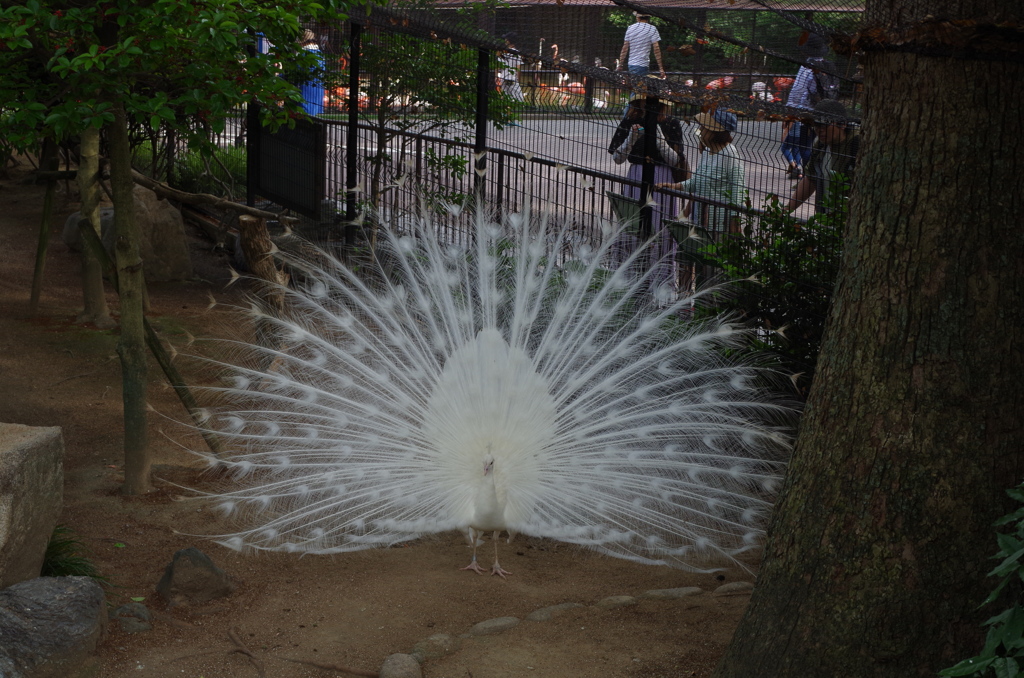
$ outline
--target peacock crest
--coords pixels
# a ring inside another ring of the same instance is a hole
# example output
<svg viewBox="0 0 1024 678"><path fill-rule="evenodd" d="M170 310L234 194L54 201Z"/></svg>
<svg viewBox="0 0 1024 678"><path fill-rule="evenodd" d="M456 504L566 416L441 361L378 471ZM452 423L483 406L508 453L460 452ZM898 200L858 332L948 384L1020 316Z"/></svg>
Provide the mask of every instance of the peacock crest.
<svg viewBox="0 0 1024 678"><path fill-rule="evenodd" d="M605 232L602 244L589 245L575 231L515 215L499 224L479 217L471 246L443 242L432 224L423 220L403 234L385 229L372 273L357 273L321 251L282 257L294 273L283 315L256 314L277 340L272 345L240 344L250 360L232 364L208 360L226 372L224 385L212 388L219 398L207 421L231 450L208 462L227 471L228 483L207 493L241 529L215 537L226 546L329 554L385 546L448 530L467 530L475 546L479 533L502 530L561 540L642 562L705 570L757 546L788 454L791 411L765 391L765 371L727 358L741 344L744 330L721 320L680 320L695 301L650 291L646 277L605 268L614 232Z"/></svg>

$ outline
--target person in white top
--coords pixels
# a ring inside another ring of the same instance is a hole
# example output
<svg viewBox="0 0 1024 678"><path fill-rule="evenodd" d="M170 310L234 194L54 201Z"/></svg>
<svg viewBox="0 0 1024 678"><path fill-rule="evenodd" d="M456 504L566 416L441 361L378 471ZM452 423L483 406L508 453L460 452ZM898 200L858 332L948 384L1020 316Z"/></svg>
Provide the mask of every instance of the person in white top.
<svg viewBox="0 0 1024 678"><path fill-rule="evenodd" d="M517 50L516 43L517 35L513 32L504 35L507 50L500 52L497 58L498 62L498 68L496 76L496 85L508 96L517 101L523 102L525 98L519 82L519 72L523 65L524 60Z"/></svg>
<svg viewBox="0 0 1024 678"><path fill-rule="evenodd" d="M628 71L631 75L641 77L647 76L650 71L650 53L653 49L662 80L666 77L659 43L660 35L656 27L650 23L650 15L636 14L637 22L629 26L626 31L617 69L622 71L624 64L628 66Z"/></svg>

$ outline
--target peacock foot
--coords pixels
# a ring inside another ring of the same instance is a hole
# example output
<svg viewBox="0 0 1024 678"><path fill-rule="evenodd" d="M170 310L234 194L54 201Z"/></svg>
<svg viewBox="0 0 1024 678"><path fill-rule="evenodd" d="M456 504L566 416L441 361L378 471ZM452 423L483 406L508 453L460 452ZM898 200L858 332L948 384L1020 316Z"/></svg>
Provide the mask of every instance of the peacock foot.
<svg viewBox="0 0 1024 678"><path fill-rule="evenodd" d="M504 578L508 575L511 575L512 573L503 569L496 560L491 569L491 575L498 575Z"/></svg>
<svg viewBox="0 0 1024 678"><path fill-rule="evenodd" d="M479 574L485 574L486 570L485 570L479 565L475 559L469 564L469 565L463 568L460 568L460 571L471 570ZM492 575L493 573L493 567L492 569Z"/></svg>

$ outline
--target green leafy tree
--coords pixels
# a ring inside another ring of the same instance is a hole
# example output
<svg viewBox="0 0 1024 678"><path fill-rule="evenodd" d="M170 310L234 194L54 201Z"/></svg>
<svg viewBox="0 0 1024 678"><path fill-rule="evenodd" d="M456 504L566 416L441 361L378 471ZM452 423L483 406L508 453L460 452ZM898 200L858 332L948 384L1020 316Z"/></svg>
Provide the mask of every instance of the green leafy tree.
<svg viewBox="0 0 1024 678"><path fill-rule="evenodd" d="M222 130L231 109L252 99L263 104L264 123L277 126L303 115L298 88L277 74L292 70L312 72L317 56L299 48L300 19L344 18L340 11L350 5L339 0L284 0L274 3L251 0L108 0L93 3L76 0L0 0L0 138L17 150L37 150L45 137L64 142L90 128L105 130L117 235L115 247L121 330L118 351L122 365L125 412L125 493L136 494L150 489L150 460L146 437L146 391L147 361L143 321L143 281L133 209L129 124L147 123L153 129L171 130L195 143L209 143L209 132ZM274 46L268 54L255 53L256 34L263 34Z"/></svg>
<svg viewBox="0 0 1024 678"><path fill-rule="evenodd" d="M369 158L372 167L368 191L370 203L375 206L379 203L382 187L404 173L403 161L411 151L409 138L403 135L396 154L392 152L392 142L404 132L432 133L463 142L471 141L476 110L478 49L443 37L422 37L390 31L368 31L363 34L361 58L367 112L374 124L374 152ZM467 153L455 151L427 156L428 168L442 183L446 175L461 179L468 171ZM524 105L492 90L488 100L488 120L500 129L516 119ZM463 23L472 23L497 7L497 2L477 2L457 10ZM431 2L420 0L403 4L403 9L430 11ZM494 74L497 67L496 55L490 54L489 74ZM448 196L450 187L440 184L436 190ZM493 88L493 82L489 78L488 87Z"/></svg>

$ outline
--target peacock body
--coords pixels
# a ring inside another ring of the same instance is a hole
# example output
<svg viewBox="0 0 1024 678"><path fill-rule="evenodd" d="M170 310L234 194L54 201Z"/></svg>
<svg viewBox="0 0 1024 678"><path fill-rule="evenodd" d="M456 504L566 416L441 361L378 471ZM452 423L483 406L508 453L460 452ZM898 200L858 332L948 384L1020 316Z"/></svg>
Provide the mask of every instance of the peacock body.
<svg viewBox="0 0 1024 678"><path fill-rule="evenodd" d="M288 258L297 282L285 289L285 315L254 314L273 329L273 345L239 344L250 356L249 367L216 363L228 372L206 422L232 449L209 463L228 471L228 483L207 492L241 529L215 537L227 546L309 553L336 553L405 542L427 534L462 529L476 547L481 533L505 530L587 546L615 556L694 569L709 568L756 546L784 465L788 408L775 404L761 386L759 369L727 361L723 349L737 344L744 330L722 321L681 321L678 313L693 302L648 290L646 278L603 268L612 234L606 232L603 246L575 243L574 232L514 215L501 225L479 219L472 246L445 244L426 221L405 235L386 231L372 275L360 275L323 253ZM573 245L573 259L559 266L552 255Z"/></svg>

